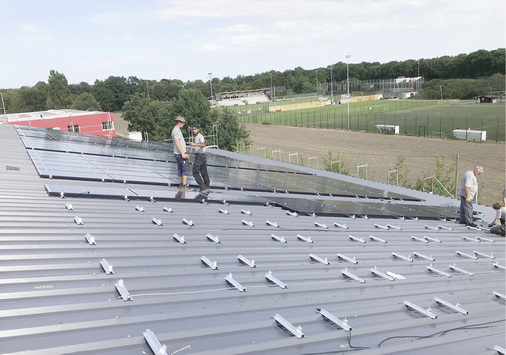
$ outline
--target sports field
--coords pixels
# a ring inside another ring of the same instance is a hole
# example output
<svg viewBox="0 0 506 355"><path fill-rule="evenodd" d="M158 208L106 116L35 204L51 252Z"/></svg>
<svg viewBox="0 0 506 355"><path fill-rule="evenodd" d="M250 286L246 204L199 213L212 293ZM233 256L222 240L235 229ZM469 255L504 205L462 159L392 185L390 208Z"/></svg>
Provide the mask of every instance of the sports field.
<svg viewBox="0 0 506 355"><path fill-rule="evenodd" d="M364 102L353 102L349 104L349 119L347 103L304 109L269 112L268 104L240 106L232 108L241 113L240 122L299 127L347 130L370 132L376 132L376 125L389 125L398 126L400 135L437 138L451 138L453 129L485 131L487 141L505 142L505 107L504 103L492 104L479 104L473 101L407 100L377 100Z"/></svg>

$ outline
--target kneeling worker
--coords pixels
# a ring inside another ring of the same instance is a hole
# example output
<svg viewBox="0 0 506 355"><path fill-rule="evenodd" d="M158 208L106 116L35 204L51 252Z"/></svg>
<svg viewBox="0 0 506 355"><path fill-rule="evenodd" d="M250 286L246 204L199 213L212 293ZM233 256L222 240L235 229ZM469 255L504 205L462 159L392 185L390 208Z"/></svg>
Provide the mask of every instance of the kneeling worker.
<svg viewBox="0 0 506 355"><path fill-rule="evenodd" d="M493 205L493 209L496 210L496 217L493 222L489 224L490 230L491 233L503 236L505 236L506 230L505 226L506 220L506 207L501 207L500 203L494 203Z"/></svg>
<svg viewBox="0 0 506 355"><path fill-rule="evenodd" d="M196 151L195 158L193 165L193 176L200 188L200 193L206 193L210 192L210 181L209 176L207 171L206 152L206 148L204 136L200 132L200 126L197 124L193 124L192 127L193 132L196 136L195 138L195 142L189 142L189 145L197 147Z"/></svg>

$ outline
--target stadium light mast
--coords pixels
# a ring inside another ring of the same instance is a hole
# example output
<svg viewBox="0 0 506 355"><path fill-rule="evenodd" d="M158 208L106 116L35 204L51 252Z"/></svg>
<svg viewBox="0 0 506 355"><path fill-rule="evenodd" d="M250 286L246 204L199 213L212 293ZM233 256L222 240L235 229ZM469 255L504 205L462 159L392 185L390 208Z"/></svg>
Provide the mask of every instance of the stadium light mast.
<svg viewBox="0 0 506 355"><path fill-rule="evenodd" d="M349 131L350 129L350 115L349 106L350 102L349 85L349 61L350 55L346 55L347 63L347 127Z"/></svg>
<svg viewBox="0 0 506 355"><path fill-rule="evenodd" d="M333 66L331 65L332 66L328 66L330 67L331 75L331 88L330 86L331 92L331 106L333 103Z"/></svg>
<svg viewBox="0 0 506 355"><path fill-rule="evenodd" d="M208 73L209 81L210 81L210 85L211 101L211 107L213 104L213 97L212 82L212 73L210 73L212 72Z"/></svg>

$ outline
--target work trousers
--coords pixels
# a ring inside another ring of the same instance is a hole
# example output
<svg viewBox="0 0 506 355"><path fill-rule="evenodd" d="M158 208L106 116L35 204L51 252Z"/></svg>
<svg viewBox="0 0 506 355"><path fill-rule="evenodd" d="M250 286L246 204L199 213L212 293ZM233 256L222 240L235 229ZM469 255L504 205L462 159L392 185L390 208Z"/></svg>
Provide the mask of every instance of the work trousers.
<svg viewBox="0 0 506 355"><path fill-rule="evenodd" d="M195 159L193 165L193 176L195 180L201 189L206 189L210 187L210 181L207 169L207 165L206 161L207 159L205 153L195 153Z"/></svg>
<svg viewBox="0 0 506 355"><path fill-rule="evenodd" d="M460 204L460 223L466 224L470 224L474 223L473 220L473 207L472 202L470 202L466 201L466 197L460 196L461 201Z"/></svg>

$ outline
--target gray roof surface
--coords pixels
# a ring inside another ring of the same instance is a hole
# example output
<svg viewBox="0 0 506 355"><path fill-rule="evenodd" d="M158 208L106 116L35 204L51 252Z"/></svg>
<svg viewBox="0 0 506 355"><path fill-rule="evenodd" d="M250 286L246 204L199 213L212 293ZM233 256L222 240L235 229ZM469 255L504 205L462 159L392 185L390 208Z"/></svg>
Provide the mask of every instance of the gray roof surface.
<svg viewBox="0 0 506 355"><path fill-rule="evenodd" d="M0 301L0 354L242 354L337 354L351 351L370 354L496 354L505 348L505 238L491 235L483 229L470 229L454 222L459 201L417 191L234 153L215 150L208 152L213 192L206 196L193 192L178 194L171 147L132 143L120 138L105 139L67 133L0 125ZM494 216L492 208L475 204L477 222L484 227ZM331 190L342 186L344 193ZM326 190L318 194L319 184ZM311 178L319 182L310 186Z"/></svg>

